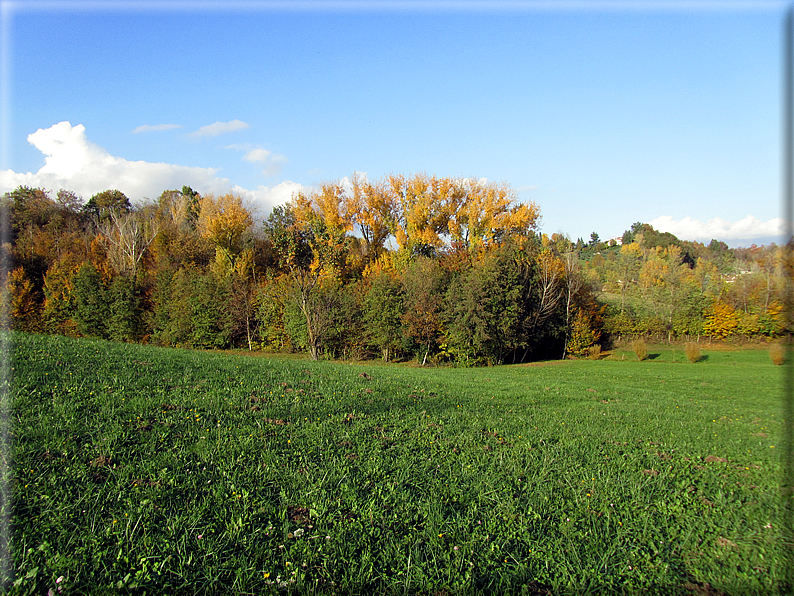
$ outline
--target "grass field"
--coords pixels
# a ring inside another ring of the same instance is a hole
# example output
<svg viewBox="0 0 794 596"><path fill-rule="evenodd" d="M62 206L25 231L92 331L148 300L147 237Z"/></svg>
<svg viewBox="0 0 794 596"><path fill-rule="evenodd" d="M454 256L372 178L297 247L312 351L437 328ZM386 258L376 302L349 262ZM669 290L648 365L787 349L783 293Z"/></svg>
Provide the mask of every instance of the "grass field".
<svg viewBox="0 0 794 596"><path fill-rule="evenodd" d="M683 355L650 349L652 359L640 363L627 352L600 359L474 369L363 365L184 351L56 337L15 334L11 368L13 577L6 578L9 594L35 594L162 593L233 594L301 593L344 594L593 593L770 594L783 577L784 551L780 545L781 401L782 374L763 350L703 350L704 360L691 365Z"/></svg>

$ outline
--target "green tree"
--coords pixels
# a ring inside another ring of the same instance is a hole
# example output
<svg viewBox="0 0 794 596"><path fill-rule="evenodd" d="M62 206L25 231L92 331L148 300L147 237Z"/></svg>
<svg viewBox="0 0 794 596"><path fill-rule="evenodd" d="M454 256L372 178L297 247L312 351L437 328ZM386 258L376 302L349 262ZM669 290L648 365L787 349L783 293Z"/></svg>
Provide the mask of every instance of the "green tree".
<svg viewBox="0 0 794 596"><path fill-rule="evenodd" d="M117 275L112 280L107 290L108 318L106 327L108 340L131 342L138 340L141 335L142 319L141 305L135 281L130 275Z"/></svg>
<svg viewBox="0 0 794 596"><path fill-rule="evenodd" d="M107 288L95 266L88 261L82 265L74 277L74 295L76 306L74 317L78 332L84 336L106 339L108 335L107 325L110 313Z"/></svg>
<svg viewBox="0 0 794 596"><path fill-rule="evenodd" d="M293 291L291 295L305 320L306 348L313 360L317 360L322 349L323 334L327 329L328 307L328 296L317 287L322 277L340 271L346 255L347 241L344 230L329 225L313 211L304 212L302 219L297 218L292 206L275 207L265 225L266 234L279 258L279 265L291 277Z"/></svg>
<svg viewBox="0 0 794 596"><path fill-rule="evenodd" d="M436 261L427 257L420 256L415 259L404 272L402 277L405 311L402 316L404 336L419 345L423 353L422 364L424 366L431 350L437 348L439 338L442 332L442 316L441 309L445 286L442 270Z"/></svg>
<svg viewBox="0 0 794 596"><path fill-rule="evenodd" d="M510 353L514 354L526 344L521 334L521 323L525 315L524 286L526 280L509 249L503 249L489 255L451 283L446 296L446 325L447 351L453 354L459 362L470 364L484 361L490 364L501 364Z"/></svg>
<svg viewBox="0 0 794 596"><path fill-rule="evenodd" d="M258 326L258 335L262 345L270 349L281 351L293 347L290 336L285 326L285 310L287 306L289 291L291 280L288 275L283 275L263 281L258 287L255 300L256 318Z"/></svg>
<svg viewBox="0 0 794 596"><path fill-rule="evenodd" d="M190 310L190 331L189 342L192 347L208 349L221 349L229 347L232 330L232 323L228 306L230 287L229 278L220 278L211 272L194 275L188 303Z"/></svg>
<svg viewBox="0 0 794 596"><path fill-rule="evenodd" d="M123 192L114 189L103 191L92 196L82 209L84 215L96 222L100 222L110 217L111 212L118 215L131 212L132 206L129 199Z"/></svg>
<svg viewBox="0 0 794 596"><path fill-rule="evenodd" d="M382 359L387 363L399 349L402 343L403 286L399 279L391 272L382 271L373 276L370 287L365 299L364 321L367 334L372 345L380 351Z"/></svg>

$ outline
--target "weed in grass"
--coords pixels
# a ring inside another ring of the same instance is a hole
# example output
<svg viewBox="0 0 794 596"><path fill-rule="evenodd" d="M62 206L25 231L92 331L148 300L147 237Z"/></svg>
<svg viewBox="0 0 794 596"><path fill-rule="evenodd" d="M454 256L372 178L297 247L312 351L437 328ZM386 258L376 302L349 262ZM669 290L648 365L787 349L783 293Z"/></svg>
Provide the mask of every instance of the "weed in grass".
<svg viewBox="0 0 794 596"><path fill-rule="evenodd" d="M691 363L695 363L699 361L701 357L701 353L700 348L697 344L692 342L685 343L685 353L687 358Z"/></svg>
<svg viewBox="0 0 794 596"><path fill-rule="evenodd" d="M646 340L643 338L639 338L632 341L631 347L637 357L638 361L644 361L648 356L648 349Z"/></svg>

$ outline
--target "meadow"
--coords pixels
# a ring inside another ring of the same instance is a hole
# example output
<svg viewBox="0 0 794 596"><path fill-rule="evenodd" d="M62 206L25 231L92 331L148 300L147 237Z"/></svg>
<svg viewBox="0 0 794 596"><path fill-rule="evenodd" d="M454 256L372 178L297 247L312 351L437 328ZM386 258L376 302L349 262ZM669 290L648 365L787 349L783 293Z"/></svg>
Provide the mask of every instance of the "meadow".
<svg viewBox="0 0 794 596"><path fill-rule="evenodd" d="M704 345L702 361L689 364L682 351L650 349L650 359L638 363L630 352L616 352L602 359L469 369L319 362L261 354L249 356L13 333L10 395L13 576L2 578L9 594L162 594L597 594L774 594L783 578L786 553L781 545L782 373L764 350L711 350Z"/></svg>

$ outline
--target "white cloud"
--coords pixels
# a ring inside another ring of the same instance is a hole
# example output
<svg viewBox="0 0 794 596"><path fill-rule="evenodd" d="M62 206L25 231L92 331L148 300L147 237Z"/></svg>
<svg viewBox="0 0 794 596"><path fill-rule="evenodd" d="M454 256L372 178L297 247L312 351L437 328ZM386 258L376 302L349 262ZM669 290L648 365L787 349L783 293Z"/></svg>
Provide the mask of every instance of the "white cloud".
<svg viewBox="0 0 794 596"><path fill-rule="evenodd" d="M190 136L196 137L217 136L226 133L248 128L249 124L236 119L229 122L216 122L212 124L203 126L197 130L190 134Z"/></svg>
<svg viewBox="0 0 794 596"><path fill-rule="evenodd" d="M150 125L146 124L148 125L143 125L136 128L132 131L132 134L136 134L150 132L167 130L171 130L181 128L181 125L173 124L166 124Z"/></svg>
<svg viewBox="0 0 794 596"><path fill-rule="evenodd" d="M231 190L249 201L256 214L259 218L267 217L274 206L283 204L290 200L294 193L309 191L308 187L296 182L288 181L284 181L274 186L268 187L261 185L254 190L249 190L235 185Z"/></svg>
<svg viewBox="0 0 794 596"><path fill-rule="evenodd" d="M288 160L282 155L276 155L265 149L261 148L257 148L249 151L244 155L243 159L248 162L255 163L262 163L267 165L261 172L268 177L278 174L281 170L283 165ZM230 146L227 148L241 148L238 146Z"/></svg>
<svg viewBox="0 0 794 596"><path fill-rule="evenodd" d="M254 191L249 191L238 186L233 187L230 181L217 175L217 169L128 160L111 155L103 148L87 140L84 125L73 126L66 120L47 129L41 129L28 136L28 141L45 155L45 165L34 173L18 173L11 170L0 171L0 193L8 192L22 185L47 189L54 193L61 188L70 190L85 198L107 189L119 189L133 200L158 197L163 191L188 185L198 192L221 194L232 190L270 206L289 200L293 190L303 188L300 184L288 181L283 182L271 188L260 186Z"/></svg>
<svg viewBox="0 0 794 596"><path fill-rule="evenodd" d="M352 196L353 194L353 181L349 176L345 176L339 180L339 183L342 187L344 191L347 195ZM368 180L367 172L361 172L355 171L353 176L359 183L363 184L367 182Z"/></svg>
<svg viewBox="0 0 794 596"><path fill-rule="evenodd" d="M704 242L716 239L723 241L744 241L758 239L781 238L784 232L784 220L780 218L774 218L764 222L750 215L734 223L717 218L703 222L686 217L678 221L669 216L661 216L650 222L651 226L660 231L672 233L681 239Z"/></svg>
<svg viewBox="0 0 794 596"><path fill-rule="evenodd" d="M264 149L258 148L260 149L254 149L250 151L244 156L243 160L250 162L266 162L271 154L272 153Z"/></svg>

